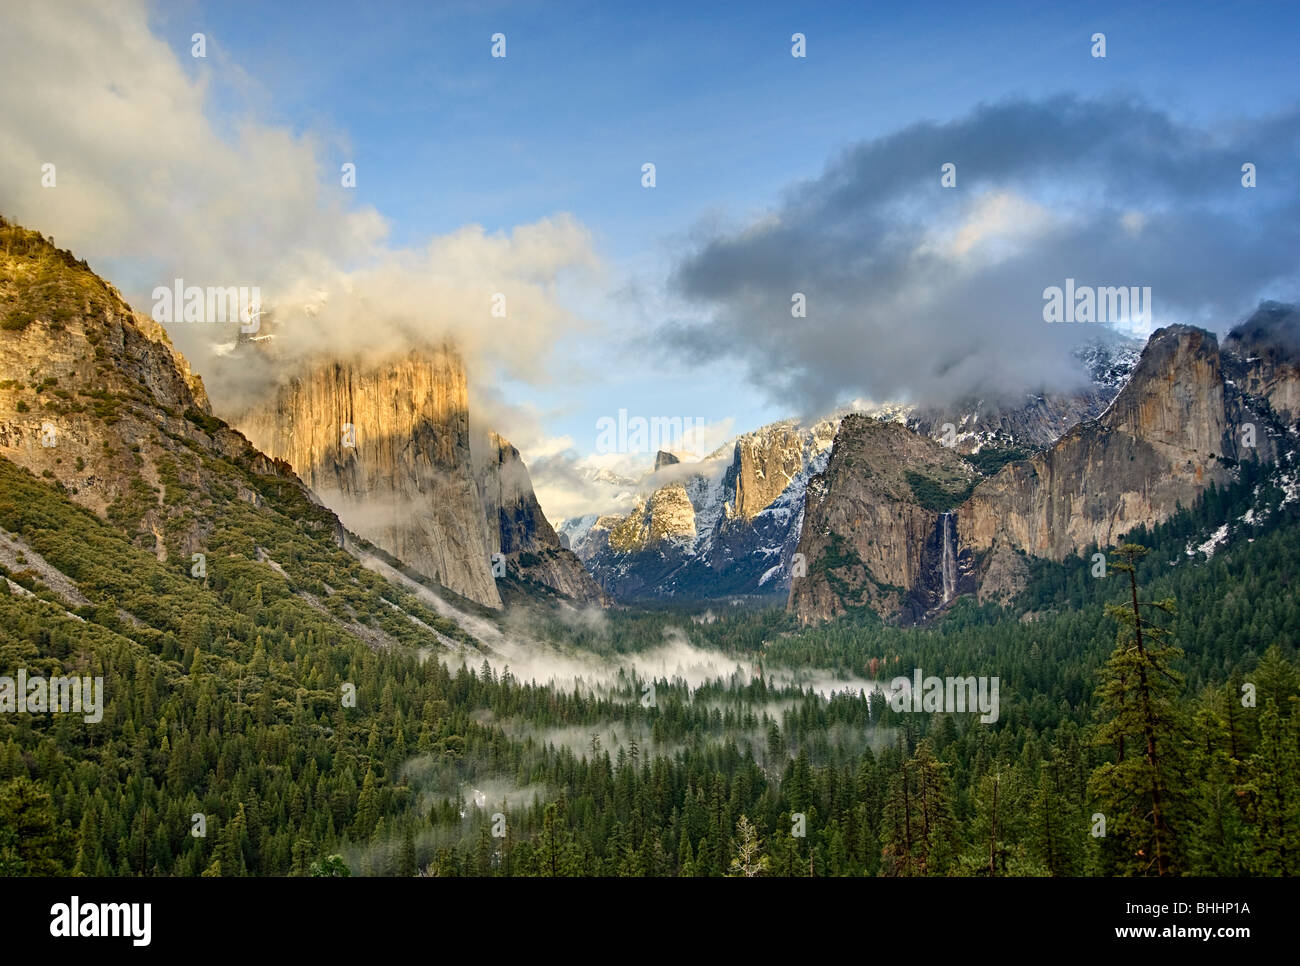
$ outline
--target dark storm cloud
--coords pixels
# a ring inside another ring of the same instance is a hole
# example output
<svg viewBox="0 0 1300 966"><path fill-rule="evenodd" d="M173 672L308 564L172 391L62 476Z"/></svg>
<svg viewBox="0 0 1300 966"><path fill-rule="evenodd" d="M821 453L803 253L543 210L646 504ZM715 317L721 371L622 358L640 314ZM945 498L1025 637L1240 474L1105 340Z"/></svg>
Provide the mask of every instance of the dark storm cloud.
<svg viewBox="0 0 1300 966"><path fill-rule="evenodd" d="M1294 298L1300 273L1300 112L1198 129L1133 99L1085 100L1065 95L1040 102L1017 101L984 106L949 124L921 123L851 148L831 162L820 177L790 187L776 210L752 224L703 238L675 269L675 293L707 309L709 322L668 326L669 350L738 357L759 386L811 412L855 396L946 402L973 393L1011 396L1027 389L1066 388L1080 377L1068 348L1099 334L1101 326L1043 322L1043 290L1073 277L1079 285L1151 287L1154 325L1186 321L1225 332L1266 293ZM791 317L791 296L798 291L807 297L807 318ZM940 167L956 164L957 187L940 187ZM1242 187L1242 164L1256 164L1258 188Z"/></svg>

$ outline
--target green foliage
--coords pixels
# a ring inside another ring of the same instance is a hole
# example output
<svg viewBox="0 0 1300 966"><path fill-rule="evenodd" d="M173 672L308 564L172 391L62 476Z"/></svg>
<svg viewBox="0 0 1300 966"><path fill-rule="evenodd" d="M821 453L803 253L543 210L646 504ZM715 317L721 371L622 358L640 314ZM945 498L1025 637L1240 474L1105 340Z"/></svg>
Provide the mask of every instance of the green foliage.
<svg viewBox="0 0 1300 966"><path fill-rule="evenodd" d="M974 466L981 475L991 476L1008 463L1027 459L1032 455L1031 451L1015 447L991 447L985 446L977 453L967 455L963 457L966 461Z"/></svg>
<svg viewBox="0 0 1300 966"><path fill-rule="evenodd" d="M125 309L118 295L90 270L84 260L79 260L68 251L56 248L39 233L0 221L0 330L15 332L24 330L40 319L57 331L76 315L100 311L106 308Z"/></svg>
<svg viewBox="0 0 1300 966"><path fill-rule="evenodd" d="M186 419L209 434L213 434L226 425L223 421L216 417L202 412L196 409L190 408L185 411L184 415Z"/></svg>
<svg viewBox="0 0 1300 966"><path fill-rule="evenodd" d="M38 596L0 593L0 667L104 676L107 706L99 724L75 715L0 715L0 861L9 873L72 872L89 875L569 875L726 876L748 841L740 866L772 875L1073 875L1147 872L1131 852L1148 849L1143 804L1155 780L1130 736L1143 728L1133 677L1137 664L1121 615L1132 588L1089 576L1089 558L1038 566L1021 602L1035 617L963 600L935 628L895 628L866 613L807 629L779 610L736 609L712 624L691 625L678 611L615 612L578 624L550 607L521 605L511 614L539 639L605 656L654 648L685 625L693 643L724 651L755 673L696 686L657 678L655 706L642 707L643 678L631 672L605 692L523 683L509 673L424 659L438 644L425 626L464 643L465 634L410 592L385 582L335 545L331 522L290 482L194 448L158 461L164 503L179 512L164 534L166 560L7 461L0 459L0 526L26 543L31 564L7 577ZM1187 558L1181 549L1218 514L1235 519L1272 478L1242 465L1247 490L1216 492L1147 537L1153 552L1133 563L1142 596L1181 601L1160 620L1187 653L1143 637L1149 666L1185 676L1186 688L1152 692L1158 765L1169 788L1169 871L1208 875L1276 875L1300 873L1296 650L1300 613L1289 577L1300 569L1300 534L1289 506L1251 541L1237 540L1208 560ZM850 674L883 682L921 667L927 675L998 675L1002 700L998 722L984 725L972 714L907 714L857 689L828 699L777 679L779 668ZM69 607L41 579L36 554L68 576L90 603ZM190 577L188 546L199 533L208 577ZM192 483L202 468L219 474L216 496ZM1107 837L1088 834L1095 811L1108 815ZM193 814L207 816L207 836L191 836ZM355 708L340 702L343 683L356 686ZM1133 765L1117 772L1119 736ZM1253 685L1258 704L1243 707L1243 685ZM495 812L505 815L505 837L492 834ZM497 619L458 600L479 619Z"/></svg>
<svg viewBox="0 0 1300 966"><path fill-rule="evenodd" d="M1115 839L1113 852L1120 870L1133 874L1169 875L1181 871L1178 826L1185 808L1184 784L1180 779L1178 761L1183 735L1177 700L1183 679L1172 667L1184 652L1167 642L1169 631L1147 615L1176 613L1173 600L1139 601L1135 564L1149 549L1129 542L1113 552L1111 572L1128 582L1132 597L1122 605L1107 605L1106 613L1120 624L1116 647L1102 671L1098 695L1103 720L1094 735L1094 744L1113 751L1114 760L1102 763L1092 776L1090 787L1108 821L1109 835Z"/></svg>
<svg viewBox="0 0 1300 966"><path fill-rule="evenodd" d="M72 832L65 824L60 825L52 804L51 795L40 785L25 777L17 777L0 784L0 876L49 876L67 873L65 858L73 838Z"/></svg>
<svg viewBox="0 0 1300 966"><path fill-rule="evenodd" d="M973 479L965 487L957 489L949 489L923 474L908 469L904 475L918 504L930 510L941 513L949 511L963 502L969 497L979 479Z"/></svg>
<svg viewBox="0 0 1300 966"><path fill-rule="evenodd" d="M319 861L313 862L310 867L309 875L313 877L350 877L351 871L340 855L332 854Z"/></svg>

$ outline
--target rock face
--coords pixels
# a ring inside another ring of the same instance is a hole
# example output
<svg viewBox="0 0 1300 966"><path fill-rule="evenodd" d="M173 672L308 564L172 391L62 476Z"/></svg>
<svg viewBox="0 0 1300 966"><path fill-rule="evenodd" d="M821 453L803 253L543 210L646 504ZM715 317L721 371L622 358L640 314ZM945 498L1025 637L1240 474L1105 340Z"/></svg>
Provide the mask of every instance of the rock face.
<svg viewBox="0 0 1300 966"><path fill-rule="evenodd" d="M1243 403L1226 386L1217 340L1212 334L1192 327L1176 326L1154 333L1129 381L1099 420L1079 425L1048 450L1024 462L1010 464L978 488L958 514L960 543L978 553L998 545L1057 560L1091 545L1109 546L1138 524L1154 524L1167 518L1180 502L1187 506L1212 482L1222 485L1231 477L1231 464L1242 456L1234 428L1245 421Z"/></svg>
<svg viewBox="0 0 1300 966"><path fill-rule="evenodd" d="M656 472L666 466L674 465L680 463L680 458L668 451L661 450L657 452L654 467Z"/></svg>
<svg viewBox="0 0 1300 966"><path fill-rule="evenodd" d="M488 433L485 446L473 447L475 475L482 498L490 551L504 555L508 572L544 585L576 601L608 605L608 599L572 552L563 547L537 501L528 472L516 448L496 433Z"/></svg>
<svg viewBox="0 0 1300 966"><path fill-rule="evenodd" d="M980 400L946 410L918 409L907 415L906 424L910 429L936 440L953 439L953 448L964 454L973 454L990 446L1021 447L1029 451L1048 447L1077 424L1101 415L1115 393L1098 387L1090 387L1075 393L1033 394L1018 403L991 403ZM945 437L945 426L950 427Z"/></svg>
<svg viewBox="0 0 1300 966"><path fill-rule="evenodd" d="M239 414L233 421L258 448L289 463L326 506L330 507L351 530L459 594L489 606L502 606L490 564L497 540L490 535L472 463L465 367L453 349L444 346L375 365L324 360L283 383L271 403Z"/></svg>
<svg viewBox="0 0 1300 966"><path fill-rule="evenodd" d="M629 513L582 517L562 523L561 534L602 586L617 599L703 599L726 596L783 593L788 584L791 562L803 512L803 493L808 480L823 468L839 420L828 420L807 428L790 419L744 435L695 464L683 464L675 457L661 453L646 487L648 492Z"/></svg>
<svg viewBox="0 0 1300 966"><path fill-rule="evenodd" d="M684 484L676 483L656 489L625 516L609 515L596 518L581 535L578 547L588 560L605 562L597 570L605 590L618 599L629 600L658 596L658 588L671 585L674 576L690 558L691 550L697 536L695 508Z"/></svg>
<svg viewBox="0 0 1300 966"><path fill-rule="evenodd" d="M866 607L891 619L915 620L945 602L944 597L974 588L969 579L969 553L963 558L952 542L953 523L948 511L977 477L976 471L953 450L893 422L854 413L843 420L826 471L809 486L798 553L802 554L808 571L792 581L788 607L805 623L827 619Z"/></svg>
<svg viewBox="0 0 1300 966"><path fill-rule="evenodd" d="M922 472L929 477L946 464L902 443L887 445L887 430L852 419L844 420L828 470L810 485L801 551L806 553L808 575L793 582L788 608L803 622L823 620L863 606L903 623L921 619L959 594L976 592L981 600L1007 600L1022 588L1028 573L1025 555L1059 560L1093 545L1109 547L1138 525L1150 526L1168 518L1180 504L1189 506L1210 483L1224 485L1241 459L1275 460L1294 430L1296 385L1294 313L1274 307L1234 332L1221 351L1213 334L1189 326L1172 326L1153 333L1126 382L1102 414L1076 425L1031 458L1007 463L955 502L951 516L934 518L949 490L944 486L912 485L914 501L898 483L900 473ZM929 460L930 469L909 471Z"/></svg>
<svg viewBox="0 0 1300 966"><path fill-rule="evenodd" d="M271 480L309 495L290 468L255 450L243 436L212 416L202 383L156 322L132 310L114 289L68 252L57 249L40 235L0 219L0 454L66 491L73 500L118 527L138 546L189 570L191 553L201 551L216 519L229 516L231 502L241 501L260 511L264 500L251 480ZM303 527L326 527L341 544L343 528L323 508L316 519L300 521ZM195 497L183 501L175 495L182 486Z"/></svg>
<svg viewBox="0 0 1300 966"><path fill-rule="evenodd" d="M733 459L724 479L724 488L729 500L729 516L749 520L773 502L791 483L804 465L804 441L795 423L776 423L761 434L747 434L735 442Z"/></svg>
<svg viewBox="0 0 1300 966"><path fill-rule="evenodd" d="M503 606L493 567L493 555L504 554L508 571L583 601L603 601L600 590L583 571L579 561L562 548L533 493L529 475L516 449L495 433L480 441L471 438L466 370L454 348L443 345L382 362L348 363L325 359L281 385L272 403L240 413L235 421L256 445L294 467L317 495L354 532L462 596L491 607ZM240 347L245 351L275 351L265 345Z"/></svg>
<svg viewBox="0 0 1300 966"><path fill-rule="evenodd" d="M1251 317L1230 332L1224 342L1224 351L1230 355L1229 374L1246 393L1264 398L1288 427L1295 427L1300 418L1300 311L1297 306L1265 301Z"/></svg>
<svg viewBox="0 0 1300 966"><path fill-rule="evenodd" d="M475 452L475 473L482 496L485 518L489 523L493 552L510 554L540 546L559 546L558 540L535 497L528 472L515 447L498 434L489 432L486 446Z"/></svg>
<svg viewBox="0 0 1300 966"><path fill-rule="evenodd" d="M609 544L615 550L625 553L636 553L665 540L692 541L696 535L694 508L682 484L674 484L656 490L630 513L610 529Z"/></svg>
<svg viewBox="0 0 1300 966"><path fill-rule="evenodd" d="M695 513L695 539L689 545L680 538L654 543L644 522L645 502L634 509L633 518L588 515L561 523L561 539L575 550L600 584L620 599L654 598L707 599L735 595L788 594L804 513L804 498L810 480L824 471L843 412L805 429L794 419L775 423L740 437L699 464L683 484ZM1141 344L1124 338L1086 344L1076 355L1092 381L1073 393L1045 393L997 403L977 399L943 409L895 404L873 408L866 415L902 424L916 433L946 442L956 453L969 455L983 474L1052 444L1074 425L1102 414L1137 361ZM677 458L660 453L650 483L671 463ZM907 607L925 607L928 597L921 593ZM683 479L681 469L665 475L675 484Z"/></svg>

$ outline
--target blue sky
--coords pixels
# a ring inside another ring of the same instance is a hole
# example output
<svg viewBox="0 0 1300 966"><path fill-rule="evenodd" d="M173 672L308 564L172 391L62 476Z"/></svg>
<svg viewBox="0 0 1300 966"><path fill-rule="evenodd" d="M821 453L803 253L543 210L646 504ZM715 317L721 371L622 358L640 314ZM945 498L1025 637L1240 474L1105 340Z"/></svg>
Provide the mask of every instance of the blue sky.
<svg viewBox="0 0 1300 966"><path fill-rule="evenodd" d="M1080 123L1108 123L1117 98L1139 103L1155 122L1178 125L1179 157L1223 165L1226 184L1235 178L1234 130L1246 121L1293 116L1300 87L1300 5L1195 3L815 4L767 3L266 3L199 1L147 6L147 28L202 91L207 122L232 137L246 119L317 140L318 181L330 188L343 161L357 164L357 188L338 203L351 210L371 207L388 221L387 246L415 248L474 223L493 234L568 212L586 231L607 269L598 285L560 280L558 298L593 322L592 332L559 334L550 382L495 376L492 389L508 404L532 408L538 437L571 439L578 455L592 450L598 418L618 412L702 417L743 431L808 408L815 351L834 361L843 345L879 337L879 329L854 327L851 298L871 297L875 289L825 293L839 315L802 335L792 383L763 373L783 371L786 351L759 320L754 353L724 351L748 336L754 278L712 285L698 281L720 250L744 253L755 228L774 218L787 228L799 220L791 198L827 199L839 178L873 181L870 165L835 167L865 143L896 159L923 156L916 177L937 185L939 160L890 140L919 122L960 125L977 144L980 124L1010 124L1006 153L1018 151L1014 117L983 117L977 108L1012 100L1031 108L1067 93L1088 104ZM1124 171L1127 143L1140 146L1150 131L1097 131L1106 146L1086 169L1053 182L1050 162L1038 161L1034 197L1019 197L1012 158L999 159L1008 170L982 184L963 166L962 185L972 188L960 217L937 194L904 198L918 252L934 249L920 225L962 217L981 237L1033 246L1043 235L1022 233L1023 221L1068 218L1081 199L1123 207L1129 224L1178 205L1146 201ZM1172 300L1187 317L1237 312L1287 274L1271 266L1230 293ZM880 239L853 236L855 223L882 225L889 200L875 199L869 212L847 210L834 230L875 265L885 252ZM1207 194L1148 244L1185 234L1188 221L1245 202ZM842 399L875 391L840 371L822 389ZM795 265L817 229L779 232ZM1295 173L1289 173L1285 198L1251 196L1250 204L1283 208L1295 202ZM188 56L194 31L208 36L208 59ZM1256 123L1240 146L1267 144L1268 125ZM993 270L963 297L1008 283ZM915 307L915 293L888 289L891 305ZM1090 57L1091 35L1106 33L1107 58ZM490 57L491 34L506 34L507 58ZM657 165L655 189L640 185L644 161ZM807 58L790 56L794 32L806 35ZM105 251L110 266L129 278L132 270ZM855 271L848 260L819 283ZM1158 265L1148 273L1176 289ZM59 240L79 241L75 226ZM693 265L695 284L680 282Z"/></svg>
<svg viewBox="0 0 1300 966"><path fill-rule="evenodd" d="M1300 84L1294 41L1300 30L1300 4L1126 4L922 4L658 3L641 7L607 3L396 3L392 4L219 2L157 11L155 25L184 54L191 30L201 28L265 90L259 106L286 127L333 131L349 145L337 154L362 166L357 195L393 219L396 243L411 243L474 221L494 231L565 209L598 231L611 256L635 260L714 205L744 210L768 204L789 181L817 174L836 150L922 119L947 120L983 101L1058 93L1136 92L1185 119L1212 122L1248 110L1262 113L1293 102ZM639 186L642 161L656 162L660 181L652 194ZM1106 60L1089 58L1090 34L1107 32ZM792 58L789 36L798 30L808 36L808 58ZM490 35L506 33L508 57L489 58Z"/></svg>

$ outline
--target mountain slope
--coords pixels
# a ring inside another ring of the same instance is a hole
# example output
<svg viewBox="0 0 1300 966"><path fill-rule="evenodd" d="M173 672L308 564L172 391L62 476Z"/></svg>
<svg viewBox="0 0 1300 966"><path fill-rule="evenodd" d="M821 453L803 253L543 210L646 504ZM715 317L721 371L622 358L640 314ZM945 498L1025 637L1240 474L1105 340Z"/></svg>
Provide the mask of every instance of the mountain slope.
<svg viewBox="0 0 1300 966"><path fill-rule="evenodd" d="M590 515L562 522L560 532L601 585L617 598L630 601L649 599L703 600L735 595L785 595L794 575L793 557L800 540L809 481L826 470L833 440L845 412L807 427L789 419L740 436L702 462L689 466L667 453L656 457L655 470L641 484L648 492L628 514ZM1018 401L996 403L975 399L943 408L899 405L869 406L864 415L899 423L968 457L983 475L1052 444L1076 424L1102 414L1136 363L1139 352L1132 340L1116 339L1085 344L1077 355L1092 382L1075 392L1039 393ZM695 520L688 528L680 491L684 487ZM670 510L677 522L655 522ZM907 608L924 607L918 597Z"/></svg>
<svg viewBox="0 0 1300 966"><path fill-rule="evenodd" d="M909 512L895 507L896 498L872 493L862 480L889 470L889 455L877 453L851 433L836 439L836 456L865 467L858 473L827 473L813 485L823 510L806 528L809 576L795 581L788 607L804 622L820 621L861 605L906 622L923 618L935 605L935 587L944 587L939 603L950 603L955 593L979 592L980 599L1005 598L1023 587L1028 573L1024 555L1059 560L1092 546L1110 546L1135 527L1150 527L1170 517L1179 506L1190 506L1207 487L1227 485L1241 460L1275 461L1294 447L1294 419L1285 408L1295 392L1290 358L1264 351L1266 339L1258 325L1248 327L1255 356L1242 356L1240 336L1222 350L1212 334L1189 326L1172 326L1153 333L1126 383L1101 415L1075 425L1047 449L1003 466L968 493L954 493L938 509L952 509L941 535L898 532L894 556L923 562L915 573L883 561L869 562L845 555L877 531L894 532ZM865 580L888 583L900 573L909 578L894 596L864 598L859 591ZM857 567L865 571L844 588L828 587L828 578L846 580ZM843 511L866 500L874 513L848 515ZM897 596L932 606L899 607Z"/></svg>
<svg viewBox="0 0 1300 966"><path fill-rule="evenodd" d="M582 517L564 521L559 532L597 580L613 597L627 601L650 599L698 600L724 596L783 593L789 578L791 554L802 516L803 492L809 478L823 468L838 421L830 419L806 428L791 419L748 432L699 462L688 464L662 454L656 460L656 470L641 485L648 491L629 513Z"/></svg>
<svg viewBox="0 0 1300 966"><path fill-rule="evenodd" d="M997 544L1055 560L1088 545L1110 546L1125 532L1140 524L1149 526L1166 518L1178 504L1188 506L1210 482L1221 486L1231 478L1234 463L1253 454L1241 444L1243 423L1255 421L1261 426L1255 450L1265 462L1277 458L1273 437L1262 431L1268 419L1227 381L1217 340L1208 331L1176 325L1154 332L1129 382L1100 419L1078 426L1049 450L1024 463L1011 465L977 489L959 514L960 543L980 552Z"/></svg>
<svg viewBox="0 0 1300 966"><path fill-rule="evenodd" d="M798 545L808 571L793 581L788 606L804 621L829 618L866 607L893 619L915 620L946 600L940 565L945 554L943 512L978 479L977 470L952 450L897 423L855 414L844 418L826 471L809 486L803 530Z"/></svg>
<svg viewBox="0 0 1300 966"><path fill-rule="evenodd" d="M474 646L476 640L410 590L369 570L342 545L350 541L341 524L293 474L208 413L200 387L157 329L130 312L112 288L33 232L0 223L0 363L7 378L0 404L0 665L36 676L78 674L104 678L102 719L88 722L82 714L0 714L0 781L7 792L25 783L59 800L42 866L34 867L0 835L0 860L8 872L78 872L86 875L303 873L343 836L369 834L378 818L408 810L398 770L409 756L401 742L376 750L376 722L422 721L421 741L432 748L440 738L452 678L441 664L418 657L425 648ZM194 814L205 816L207 835L191 836Z"/></svg>
<svg viewBox="0 0 1300 966"><path fill-rule="evenodd" d="M19 467L86 512L85 518L60 513L59 519L74 532L47 578L76 589L68 604L117 600L121 619L134 628L183 631L179 621L158 627L146 616L155 611L146 577L156 572L167 587L200 595L236 572L257 574L260 583L290 587L294 610L371 646L428 643L370 595L387 590L344 550L346 529L283 462L267 457L210 412L201 386L157 325L130 310L114 289L66 252L56 250L37 233L0 222L0 290L6 294L0 318L0 426L0 454L11 468L4 490L10 530L33 548L47 526L35 525L12 494L21 481ZM77 575L97 560L79 560L76 547L90 537L74 535L92 519L100 522L135 550L146 552L157 566L143 567L137 560L83 587ZM459 631L421 607L421 619L430 618L449 634ZM382 617L381 627L361 617ZM353 595L361 587L369 603Z"/></svg>
<svg viewBox="0 0 1300 966"><path fill-rule="evenodd" d="M904 417L909 428L952 446L962 454L974 454L992 448L1028 453L1049 447L1076 425L1101 415L1128 379L1141 354L1142 344L1135 340L1114 338L1086 343L1074 352L1090 382L1071 392L1047 391L1028 394L1020 400L1003 401L971 399L940 408L925 406L913 407Z"/></svg>

